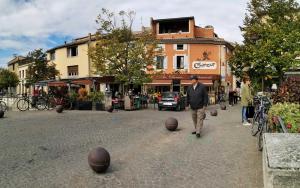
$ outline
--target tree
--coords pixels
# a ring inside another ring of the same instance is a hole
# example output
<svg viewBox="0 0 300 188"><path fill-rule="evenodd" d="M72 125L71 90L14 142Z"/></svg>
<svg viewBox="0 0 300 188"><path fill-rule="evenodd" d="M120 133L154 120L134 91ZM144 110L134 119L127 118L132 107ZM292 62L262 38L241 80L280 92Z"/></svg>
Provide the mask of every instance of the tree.
<svg viewBox="0 0 300 188"><path fill-rule="evenodd" d="M271 77L277 77L282 80L285 71L292 68L299 66L299 62L295 58L300 55L300 16L299 11L300 9L298 3L293 0L251 0L248 4L248 14L246 14L244 21L244 25L240 28L243 34L244 39L243 44L237 44L234 54L229 61L232 69L236 75L240 76L243 74L245 67L248 67L248 73L255 81L262 80L262 81Z"/></svg>
<svg viewBox="0 0 300 188"><path fill-rule="evenodd" d="M26 79L27 81L25 82L31 85L38 82L38 81L55 79L55 75L56 77L59 73L59 71L55 69L55 64L49 64L47 60L47 56L46 53L43 52L42 49L37 49L33 51L28 53L27 58L27 62L28 60L31 64L29 65L27 74Z"/></svg>
<svg viewBox="0 0 300 188"><path fill-rule="evenodd" d="M127 12L121 10L117 15L103 8L101 13L97 18L96 22L99 26L97 33L97 44L89 49L89 56L96 70L96 73L103 75L115 76L116 80L128 87L129 84L138 85L151 81L150 75L146 74L146 70L154 64L155 52L157 46L157 42L151 32L145 31L145 30L137 34L132 31L132 27L134 20L135 12L131 11Z"/></svg>
<svg viewBox="0 0 300 188"><path fill-rule="evenodd" d="M0 90L3 89L11 88L12 87L16 87L18 85L19 81L19 79L16 73L9 71L8 69L0 68Z"/></svg>

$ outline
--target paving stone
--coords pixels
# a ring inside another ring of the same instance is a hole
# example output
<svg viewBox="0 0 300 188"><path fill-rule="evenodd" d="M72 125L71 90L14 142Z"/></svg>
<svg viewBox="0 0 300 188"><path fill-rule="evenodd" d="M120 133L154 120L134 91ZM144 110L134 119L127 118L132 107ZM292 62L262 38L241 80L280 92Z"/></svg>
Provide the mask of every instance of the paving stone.
<svg viewBox="0 0 300 188"><path fill-rule="evenodd" d="M65 111L61 114L51 111L7 112L6 118L0 120L0 187L108 187L135 187L139 188L150 187L203 187L207 188L225 187L258 188L262 187L262 166L261 153L256 150L256 139L251 136L249 128L240 125L240 107L236 106L224 111L220 111L217 117L208 116L200 140L190 134L192 130L192 120L188 111L179 112L167 111L157 111L152 109L137 111L120 111L111 113L94 111ZM111 154L111 165L106 174L96 174L89 167L87 161L88 152L93 148L98 146L105 147ZM165 119L171 116L176 117L179 122L179 131L171 132L167 131L164 126Z"/></svg>

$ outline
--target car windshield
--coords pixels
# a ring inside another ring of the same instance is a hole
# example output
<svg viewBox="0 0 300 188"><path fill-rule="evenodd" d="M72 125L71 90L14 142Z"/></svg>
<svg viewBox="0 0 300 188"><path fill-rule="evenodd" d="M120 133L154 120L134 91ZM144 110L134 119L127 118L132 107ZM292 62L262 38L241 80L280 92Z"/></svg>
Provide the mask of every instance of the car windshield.
<svg viewBox="0 0 300 188"><path fill-rule="evenodd" d="M176 95L176 93L170 92L164 92L166 93L162 93L162 97L165 98L174 98Z"/></svg>

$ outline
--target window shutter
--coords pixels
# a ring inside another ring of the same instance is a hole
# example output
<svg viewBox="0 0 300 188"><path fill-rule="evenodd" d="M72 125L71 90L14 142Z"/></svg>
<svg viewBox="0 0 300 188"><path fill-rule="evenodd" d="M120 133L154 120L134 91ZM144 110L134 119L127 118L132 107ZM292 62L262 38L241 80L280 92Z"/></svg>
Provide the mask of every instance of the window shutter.
<svg viewBox="0 0 300 188"><path fill-rule="evenodd" d="M187 50L187 44L184 44L184 50Z"/></svg>
<svg viewBox="0 0 300 188"><path fill-rule="evenodd" d="M184 69L188 70L189 64L188 57L186 54L184 57Z"/></svg>
<svg viewBox="0 0 300 188"><path fill-rule="evenodd" d="M173 49L176 50L177 50L177 44L173 44Z"/></svg>
<svg viewBox="0 0 300 188"><path fill-rule="evenodd" d="M176 56L173 56L173 69L176 70L177 69L176 66Z"/></svg>
<svg viewBox="0 0 300 188"><path fill-rule="evenodd" d="M165 56L164 59L163 65L163 69L167 70L165 69L167 69L168 59L167 61L167 56Z"/></svg>

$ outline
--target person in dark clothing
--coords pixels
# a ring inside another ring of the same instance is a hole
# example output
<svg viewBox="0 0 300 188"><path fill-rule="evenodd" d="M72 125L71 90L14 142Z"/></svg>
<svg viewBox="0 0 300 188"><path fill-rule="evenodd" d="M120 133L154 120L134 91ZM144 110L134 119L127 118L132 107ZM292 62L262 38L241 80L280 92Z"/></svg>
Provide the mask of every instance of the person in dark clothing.
<svg viewBox="0 0 300 188"><path fill-rule="evenodd" d="M196 135L199 139L203 125L203 121L205 117L205 110L208 104L208 96L206 88L202 83L198 82L198 77L196 76L191 76L192 84L193 85L189 87L187 91L187 105L189 105L191 109L192 117L194 125L194 131L191 133Z"/></svg>

